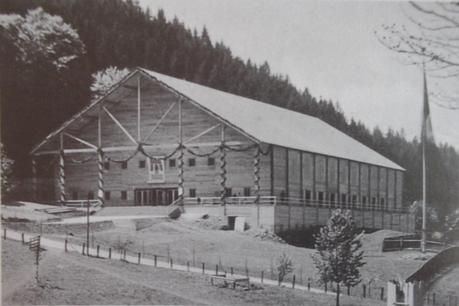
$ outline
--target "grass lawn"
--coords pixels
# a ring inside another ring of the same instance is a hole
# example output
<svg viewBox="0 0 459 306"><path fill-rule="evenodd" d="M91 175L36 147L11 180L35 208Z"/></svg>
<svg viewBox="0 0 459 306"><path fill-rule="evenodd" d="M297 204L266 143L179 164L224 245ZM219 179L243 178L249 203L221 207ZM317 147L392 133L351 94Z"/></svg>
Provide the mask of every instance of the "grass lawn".
<svg viewBox="0 0 459 306"><path fill-rule="evenodd" d="M167 304L220 305L334 305L334 296L310 293L291 289L272 286L263 286L247 291L216 287L210 285L209 276L126 263L120 261L89 258L73 253L66 253L50 250L44 252L40 265L40 281L37 286L34 278L35 270L33 254L29 251L27 247L18 242L2 240L2 305L37 304L78 304L83 305L106 304ZM341 305L384 305L383 302L343 296Z"/></svg>
<svg viewBox="0 0 459 306"><path fill-rule="evenodd" d="M318 279L311 256L315 251L311 249L302 248L266 239L255 237L252 231L244 233L218 230L204 220L191 221L187 220L152 219L132 221L132 226L117 226L98 229L91 230L91 240L105 248L124 245L132 252L140 252L146 256L158 255L163 261L170 257L177 263L186 264L187 260L192 265L200 267L203 261L207 267L214 267L218 264L221 268L229 271L231 267L239 274L245 274L247 267L250 275L259 276L263 270L265 277L276 278L276 260L282 253L286 253L292 260L297 282L305 284L308 278ZM415 251L409 251L382 253L380 249L380 243L385 235L394 235L394 233L383 232L365 235L363 242L365 253L366 264L362 269L363 282L373 287L372 295L379 296L380 287L385 287L388 280L406 277L423 264L424 260L419 260L420 254ZM66 233L72 232L71 240L81 243L85 241L85 232L84 228L69 227L60 233L54 231L54 238L64 239ZM356 294L361 294L361 287L353 288Z"/></svg>

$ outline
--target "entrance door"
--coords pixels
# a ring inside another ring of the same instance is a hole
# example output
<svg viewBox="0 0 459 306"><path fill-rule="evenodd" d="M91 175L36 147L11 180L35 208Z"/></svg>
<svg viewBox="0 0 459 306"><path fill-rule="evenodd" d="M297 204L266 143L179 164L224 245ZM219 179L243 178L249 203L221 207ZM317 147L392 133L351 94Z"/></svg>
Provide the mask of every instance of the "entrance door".
<svg viewBox="0 0 459 306"><path fill-rule="evenodd" d="M146 189L135 189L134 194L134 199L135 205L146 205L159 206L157 205L163 206L170 205L173 201L177 199L178 195L178 188L148 188Z"/></svg>

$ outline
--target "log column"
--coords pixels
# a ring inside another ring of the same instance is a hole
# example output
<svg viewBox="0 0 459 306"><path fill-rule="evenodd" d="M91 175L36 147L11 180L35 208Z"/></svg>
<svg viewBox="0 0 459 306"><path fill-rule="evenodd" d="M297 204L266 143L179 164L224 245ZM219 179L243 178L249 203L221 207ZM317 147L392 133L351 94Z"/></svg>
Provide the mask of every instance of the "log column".
<svg viewBox="0 0 459 306"><path fill-rule="evenodd" d="M98 145L97 154L98 176L98 186L97 197L102 206L104 206L105 202L104 201L105 196L104 187L103 171L104 167L104 160L102 148L101 133L102 122L101 117L102 111L100 108L98 115Z"/></svg>
<svg viewBox="0 0 459 306"><path fill-rule="evenodd" d="M257 226L260 226L260 145L257 145L255 149L254 156L254 175L255 195L255 203L257 207Z"/></svg>
<svg viewBox="0 0 459 306"><path fill-rule="evenodd" d="M178 195L181 200L181 205L183 205L184 191L184 157L182 127L182 101L180 98L178 106L179 110L179 142L179 153L178 160L179 172L178 179L179 177L178 188Z"/></svg>
<svg viewBox="0 0 459 306"><path fill-rule="evenodd" d="M61 132L60 137L60 141L59 162L59 179L60 199L61 205L63 205L66 200L65 181L65 163L64 146L63 135Z"/></svg>
<svg viewBox="0 0 459 306"><path fill-rule="evenodd" d="M220 197L221 203L224 208L224 216L226 216L226 180L227 180L226 176L227 172L226 167L226 153L224 145L225 140L225 136L224 131L225 131L225 127L222 123L221 128L221 136L220 157L220 182L221 190Z"/></svg>

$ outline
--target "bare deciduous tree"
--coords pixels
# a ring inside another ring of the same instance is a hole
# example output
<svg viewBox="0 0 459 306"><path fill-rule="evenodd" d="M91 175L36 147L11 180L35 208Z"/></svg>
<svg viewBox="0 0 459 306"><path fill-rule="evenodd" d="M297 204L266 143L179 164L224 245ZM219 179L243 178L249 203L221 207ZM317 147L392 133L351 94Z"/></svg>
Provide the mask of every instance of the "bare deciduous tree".
<svg viewBox="0 0 459 306"><path fill-rule="evenodd" d="M375 33L382 44L389 49L404 55L404 59L408 64L424 65L427 73L432 80L430 90L431 100L438 105L450 109L459 109L459 2L448 2L428 3L411 2L400 5L406 17L409 22L405 25L398 24L384 25Z"/></svg>

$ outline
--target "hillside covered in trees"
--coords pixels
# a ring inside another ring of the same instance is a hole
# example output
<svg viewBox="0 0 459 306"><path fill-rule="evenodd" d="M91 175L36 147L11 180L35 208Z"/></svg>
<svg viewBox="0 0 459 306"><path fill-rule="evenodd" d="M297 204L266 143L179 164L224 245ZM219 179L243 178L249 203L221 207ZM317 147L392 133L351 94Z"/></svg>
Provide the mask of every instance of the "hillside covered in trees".
<svg viewBox="0 0 459 306"><path fill-rule="evenodd" d="M408 204L421 197L421 146L417 139L407 140L402 132L391 130L384 132L377 128L371 131L360 122L346 118L338 104L311 96L306 87L300 90L291 84L288 77L271 73L268 62L258 66L249 60L245 61L233 55L230 49L222 43L212 43L206 30L189 29L177 19L170 21L165 18L164 11L152 12L142 10L135 2L116 0L3 0L0 4L0 13L25 15L28 10L40 6L48 13L60 16L76 30L85 48L79 57L72 61L64 71L56 71L45 65L39 65L18 67L14 63L14 50L8 48L7 44L0 42L1 61L2 141L9 157L16 161L14 171L17 176L29 176L30 167L28 153L33 145L90 101L91 74L110 66L116 66L122 68L139 66L222 90L262 101L299 112L318 117L396 162L405 168L404 202ZM428 179L428 201L436 206L441 216L457 206L459 199L459 154L453 147L443 144L429 148Z"/></svg>

